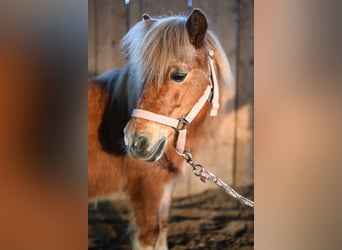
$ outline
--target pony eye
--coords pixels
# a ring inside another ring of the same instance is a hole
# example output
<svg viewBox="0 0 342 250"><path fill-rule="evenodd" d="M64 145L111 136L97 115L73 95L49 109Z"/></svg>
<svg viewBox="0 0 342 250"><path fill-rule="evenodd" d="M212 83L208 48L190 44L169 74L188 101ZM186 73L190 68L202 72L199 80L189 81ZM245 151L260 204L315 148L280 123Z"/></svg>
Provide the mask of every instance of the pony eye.
<svg viewBox="0 0 342 250"><path fill-rule="evenodd" d="M180 83L184 81L188 73L178 69L174 70L170 73L170 79L175 82Z"/></svg>

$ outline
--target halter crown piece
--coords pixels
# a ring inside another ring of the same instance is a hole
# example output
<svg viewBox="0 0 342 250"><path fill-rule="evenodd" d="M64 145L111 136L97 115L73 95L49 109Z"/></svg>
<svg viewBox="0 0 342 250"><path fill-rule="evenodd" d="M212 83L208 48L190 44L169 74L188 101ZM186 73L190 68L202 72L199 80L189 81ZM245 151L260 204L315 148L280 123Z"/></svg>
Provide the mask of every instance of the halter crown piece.
<svg viewBox="0 0 342 250"><path fill-rule="evenodd" d="M210 116L216 116L219 108L219 90L217 80L216 73L214 69L214 52L211 50L208 51L209 64L211 79L208 85L203 94L187 114L178 118L173 118L158 114L148 111L140 109L134 109L131 116L144 119L149 120L163 124L174 128L178 133L177 143L176 148L176 152L179 154L184 155L184 151L186 140L187 129L190 125L193 120L198 114L201 110L205 104L207 100L212 102L212 108L210 112ZM185 128L181 129L182 128L185 124Z"/></svg>

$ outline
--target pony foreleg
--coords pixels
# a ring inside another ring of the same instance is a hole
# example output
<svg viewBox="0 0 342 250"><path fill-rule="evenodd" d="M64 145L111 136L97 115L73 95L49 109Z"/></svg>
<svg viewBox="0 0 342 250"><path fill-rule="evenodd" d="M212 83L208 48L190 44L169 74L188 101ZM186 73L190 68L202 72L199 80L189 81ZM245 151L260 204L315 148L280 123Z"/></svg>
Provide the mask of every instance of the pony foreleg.
<svg viewBox="0 0 342 250"><path fill-rule="evenodd" d="M150 174L141 178L137 178L132 185L129 184L128 190L134 214L134 221L135 231L133 241L133 250L167 250L167 228L168 224L172 189L173 191L174 182L173 180L166 182L161 181L162 178Z"/></svg>
<svg viewBox="0 0 342 250"><path fill-rule="evenodd" d="M162 197L160 202L159 209L159 230L160 228L158 239L156 244L155 249L167 250L168 249L167 242L167 230L169 222L172 193L174 186L175 181L174 180L170 180L169 182L165 184Z"/></svg>

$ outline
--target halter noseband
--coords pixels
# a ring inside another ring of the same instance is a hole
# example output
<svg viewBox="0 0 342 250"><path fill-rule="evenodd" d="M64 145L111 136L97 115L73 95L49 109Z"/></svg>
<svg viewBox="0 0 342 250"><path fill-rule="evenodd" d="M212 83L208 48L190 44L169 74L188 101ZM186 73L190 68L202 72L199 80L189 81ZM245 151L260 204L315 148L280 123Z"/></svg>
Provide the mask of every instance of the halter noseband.
<svg viewBox="0 0 342 250"><path fill-rule="evenodd" d="M210 112L210 116L216 116L219 106L219 91L216 74L214 68L214 59L213 61L214 54L212 50L208 50L209 60L209 64L211 80L208 85L203 94L195 104L192 108L189 113L176 119L144 110L140 109L134 109L131 116L144 119L149 120L163 124L174 128L178 132L178 136L176 148L176 153L183 155L185 146L186 140L187 129L193 120L198 114L201 110L205 104L207 100L212 102L212 108ZM182 126L185 126L185 128L181 129Z"/></svg>

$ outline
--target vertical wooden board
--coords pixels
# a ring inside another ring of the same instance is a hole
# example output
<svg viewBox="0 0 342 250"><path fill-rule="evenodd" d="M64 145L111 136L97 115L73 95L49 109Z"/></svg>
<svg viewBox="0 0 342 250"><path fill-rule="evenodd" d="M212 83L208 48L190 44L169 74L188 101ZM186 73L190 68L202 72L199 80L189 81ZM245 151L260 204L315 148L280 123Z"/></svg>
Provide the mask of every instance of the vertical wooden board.
<svg viewBox="0 0 342 250"><path fill-rule="evenodd" d="M187 0L175 0L171 1L159 0L131 0L130 5L130 28L139 21L141 20L143 14L146 13L154 17L169 15L176 14L180 14L188 10L187 4Z"/></svg>
<svg viewBox="0 0 342 250"><path fill-rule="evenodd" d="M160 0L142 0L142 11L143 13L147 13L152 16L155 17L169 15L176 15L188 10L187 4L187 0L174 0L170 1Z"/></svg>
<svg viewBox="0 0 342 250"><path fill-rule="evenodd" d="M98 75L113 68L122 66L125 62L123 57L120 55L119 48L121 38L125 35L126 31L126 8L125 4L123 0L96 0L96 63L97 66L96 71Z"/></svg>
<svg viewBox="0 0 342 250"><path fill-rule="evenodd" d="M237 186L245 186L253 183L253 90L254 92L253 83L253 28L253 9L254 11L252 0L241 0L240 9L241 9L240 42L239 78L238 87L238 96L237 103L238 107L237 112L237 127L236 162L235 181Z"/></svg>
<svg viewBox="0 0 342 250"><path fill-rule="evenodd" d="M142 6L143 5L142 0L131 0L130 3L130 27L134 26L136 23L142 19L142 15L144 14Z"/></svg>
<svg viewBox="0 0 342 250"><path fill-rule="evenodd" d="M96 68L95 57L96 57L95 52L95 1L97 0L88 0L88 77L90 77L94 76L96 72Z"/></svg>

